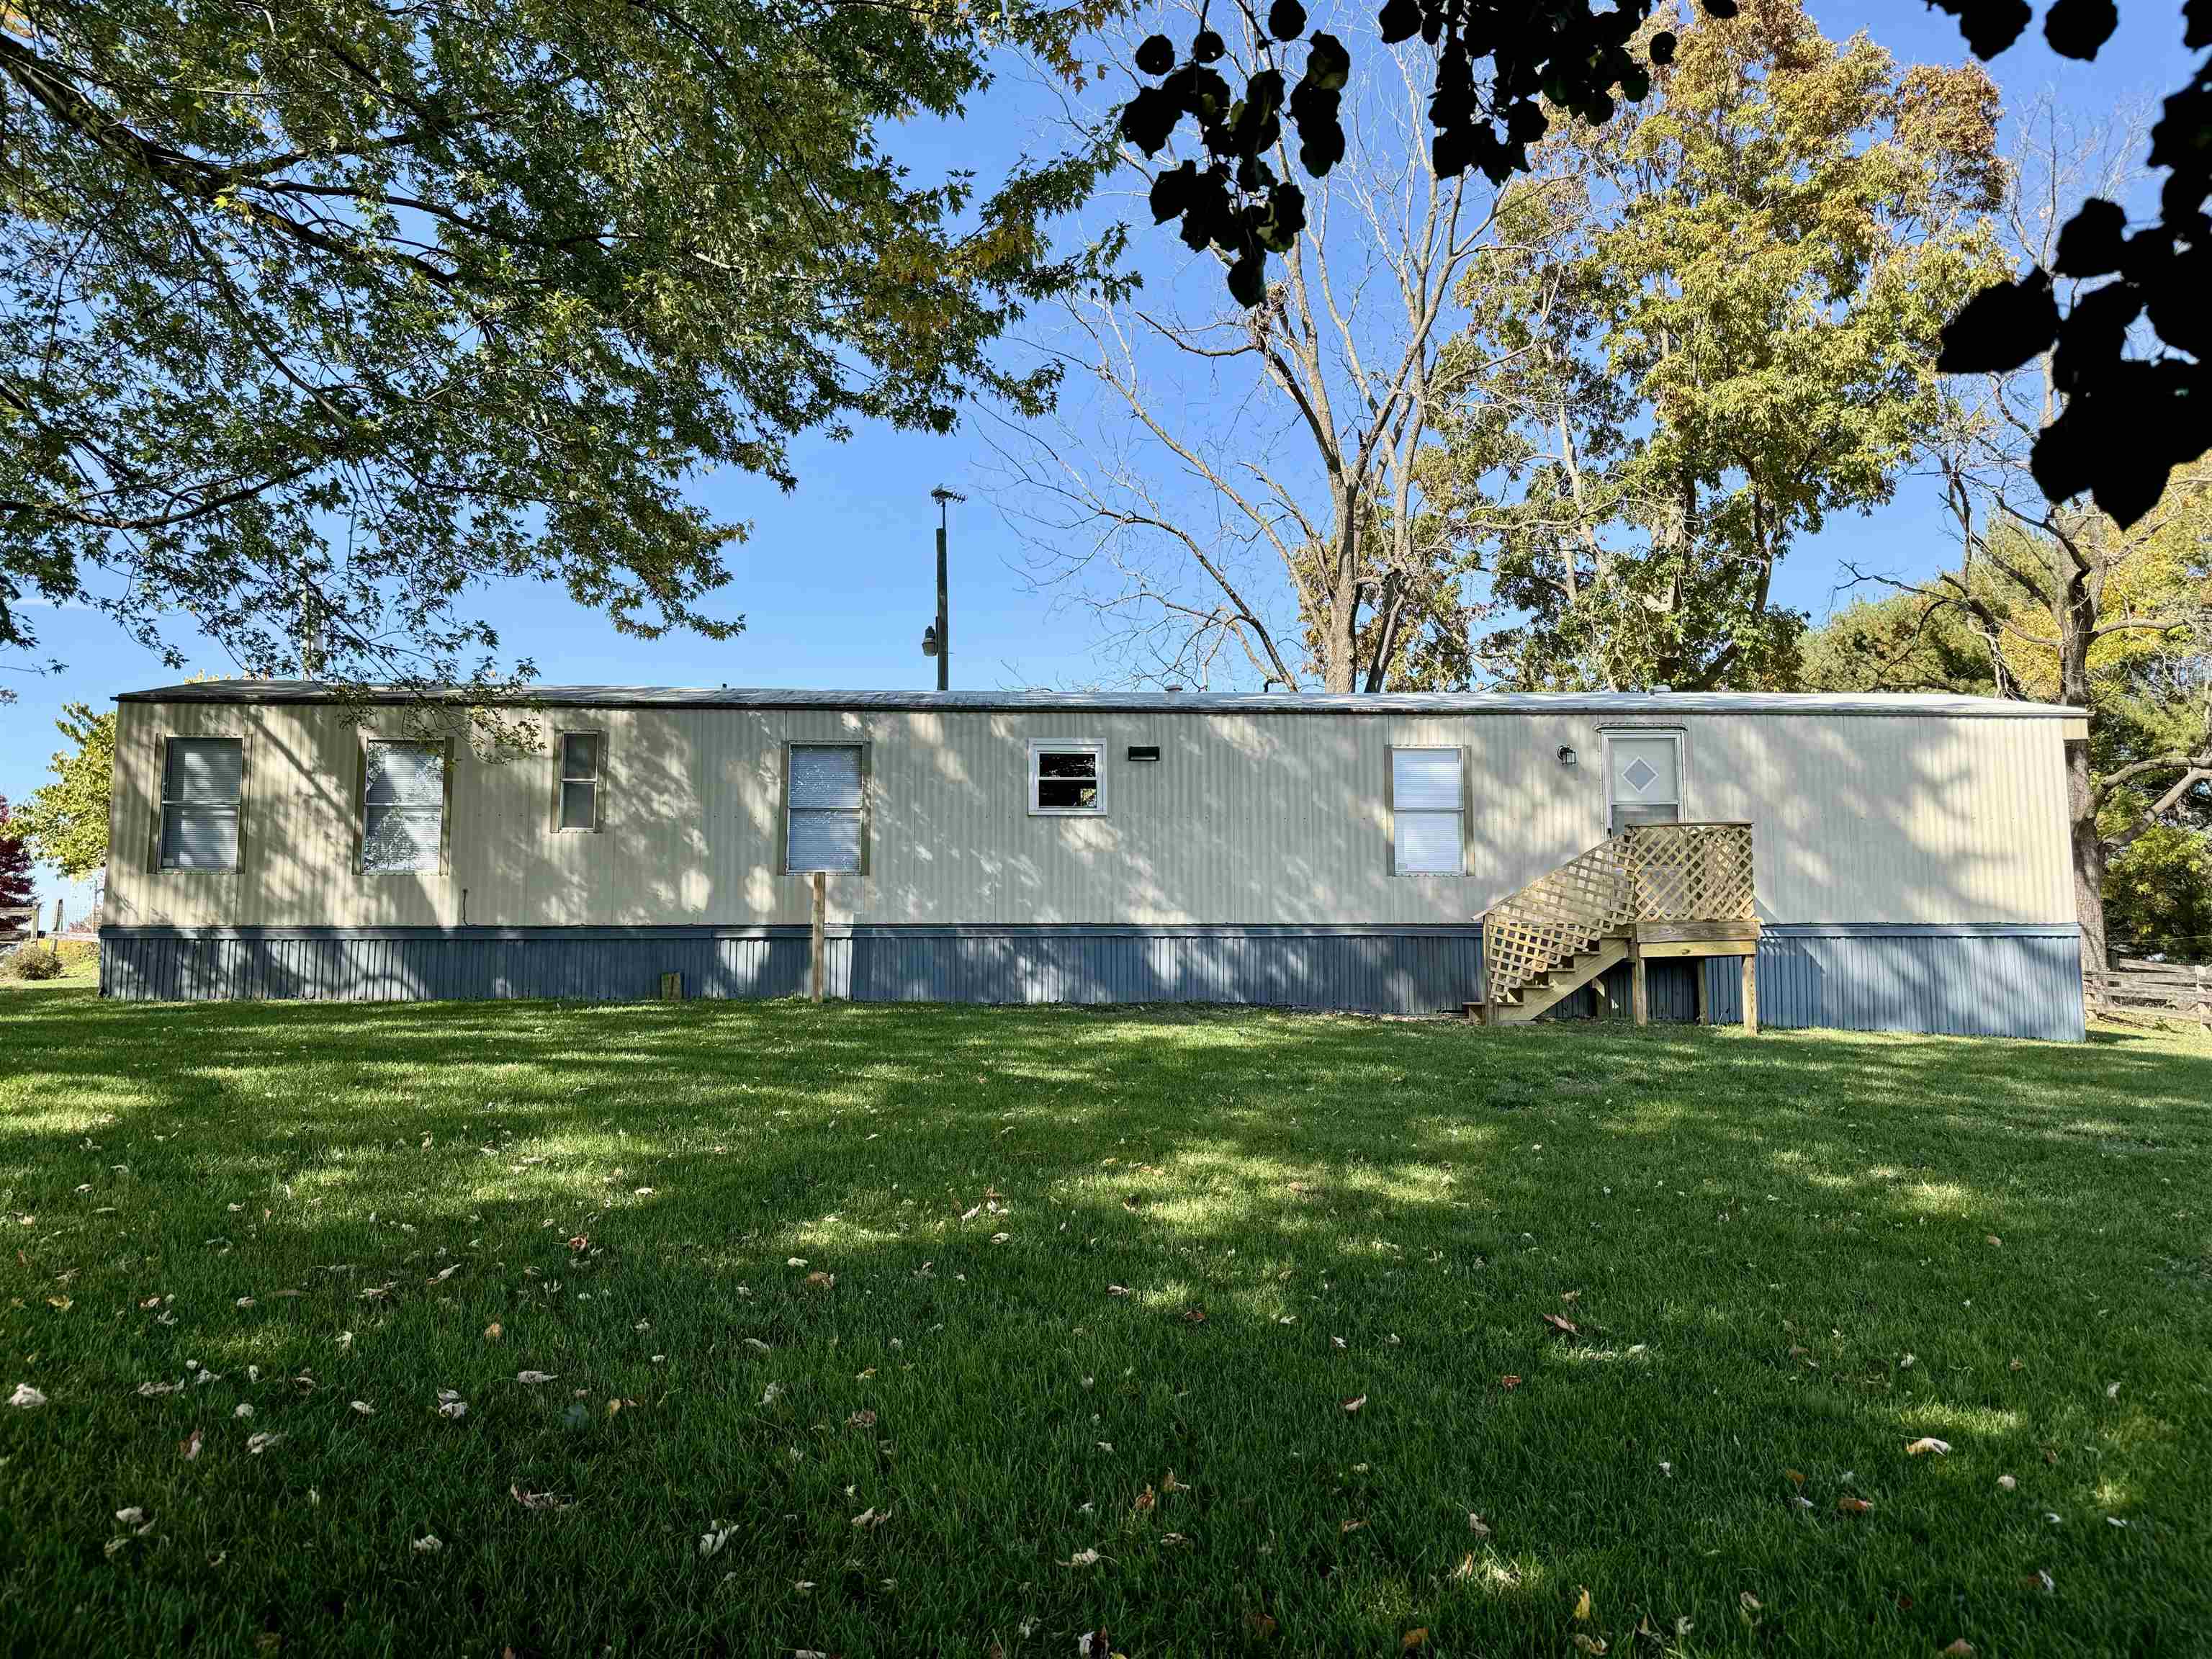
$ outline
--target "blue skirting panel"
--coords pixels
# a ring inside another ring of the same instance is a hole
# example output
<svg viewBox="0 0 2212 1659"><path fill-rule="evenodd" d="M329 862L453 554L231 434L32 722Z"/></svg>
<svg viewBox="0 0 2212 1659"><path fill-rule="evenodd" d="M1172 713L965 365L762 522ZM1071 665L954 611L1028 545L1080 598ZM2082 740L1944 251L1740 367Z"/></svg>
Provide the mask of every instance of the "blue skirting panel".
<svg viewBox="0 0 2212 1659"><path fill-rule="evenodd" d="M1480 928L1460 927L834 927L826 942L825 989L830 996L870 1001L1220 1003L1414 1014L1455 1010L1482 995ZM807 930L778 927L104 929L102 994L131 1000L652 999L663 973L681 973L686 997L761 998L805 994L809 975ZM2078 933L2071 926L1768 925L1756 960L1763 1024L2079 1039L2083 1032ZM1740 975L1735 959L1650 963L1646 979L1655 1019L1693 1018L1696 973L1706 974L1711 1018L1724 1024L1740 1019ZM1613 1017L1628 1015L1628 971L1625 965L1608 978ZM1558 1018L1592 1017L1597 1001L1586 991L1560 1006Z"/></svg>

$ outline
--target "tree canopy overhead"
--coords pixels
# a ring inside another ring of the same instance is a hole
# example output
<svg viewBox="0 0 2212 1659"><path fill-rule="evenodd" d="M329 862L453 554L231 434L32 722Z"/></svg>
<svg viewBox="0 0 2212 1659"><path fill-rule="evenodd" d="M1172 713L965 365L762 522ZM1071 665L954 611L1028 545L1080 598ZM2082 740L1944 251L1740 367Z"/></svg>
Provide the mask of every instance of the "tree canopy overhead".
<svg viewBox="0 0 2212 1659"><path fill-rule="evenodd" d="M1026 303L1074 281L1083 266L1053 258L1042 225L1086 194L1095 163L1080 154L1023 168L983 190L968 175L917 184L878 141L884 123L957 111L986 81L987 39L967 10L828 0L480 0L463 7L321 0L278 7L15 0L0 20L0 648L33 641L21 597L97 603L151 645L180 610L251 672L306 666L336 677L456 678L497 641L462 598L480 578L548 577L635 635L689 626L720 637L742 625L705 609L740 526L714 521L682 492L700 471L731 467L790 487L793 436L865 417L939 430L979 391L1034 409L1050 378L1002 371L990 349ZM1096 15L1089 0L1052 9L1016 0L998 32L1074 73L1067 46Z"/></svg>
<svg viewBox="0 0 2212 1659"><path fill-rule="evenodd" d="M2202 302L2212 278L2212 56L2207 56L2154 131L2150 165L2168 169L2159 222L2132 228L2118 204L2093 199L2070 223L2056 274L2098 282L2062 317L2046 270L1994 284L1952 318L1941 367L1955 373L2005 372L2056 346L2069 408L2038 444L2036 480L2053 502L2088 491L2124 525L2151 510L2172 470L2212 447L2212 310ZM1286 76L1306 20L1297 0L1278 0L1267 14L1270 45L1239 95L1218 70L1222 37L1201 25L1185 59L1164 34L1146 42L1138 66L1159 84L1140 88L1121 111L1122 136L1156 155L1188 119L1206 155L1164 173L1151 202L1158 221L1176 220L1189 246L1218 251L1231 293L1248 307L1262 302L1267 256L1287 250L1304 220L1304 191L1270 160L1285 112L1297 130L1299 167L1322 177L1345 152L1339 100L1355 69L1340 40L1323 32L1305 40L1304 69L1294 85ZM1430 112L1433 168L1445 179L1477 167L1498 183L1530 166L1530 151L1562 115L1596 126L1650 95L1654 70L1671 62L1680 40L1673 26L1641 34L1663 0L1386 0L1377 17L1386 42L1419 38L1437 53ZM2036 17L2027 0L1928 0L1957 19L1971 51L1985 60L2008 50ZM2043 33L2055 52L2093 60L2118 25L2115 0L2050 0ZM2212 0L2182 0L2185 45L2212 49ZM2130 329L2145 318L2161 349L2148 359L2131 353ZM1736 0L1698 0L1706 17L1726 21L1747 9Z"/></svg>
<svg viewBox="0 0 2212 1659"><path fill-rule="evenodd" d="M1880 504L1939 408L1929 360L1948 311L2003 264L1981 219L2002 194L1996 87L1978 67L1900 66L1866 35L1830 43L1796 0L1752 0L1736 20L1692 30L1634 115L1601 125L1571 123L1537 146L1531 177L1510 190L1503 234L1464 279L1473 317L1459 357L1498 366L1468 380L1468 395L1449 422L1449 511L1461 532L1485 547L1494 592L1515 619L1481 642L1487 666L1506 684L1533 688L1789 685L1803 619L1771 599L1780 562L1832 514Z"/></svg>

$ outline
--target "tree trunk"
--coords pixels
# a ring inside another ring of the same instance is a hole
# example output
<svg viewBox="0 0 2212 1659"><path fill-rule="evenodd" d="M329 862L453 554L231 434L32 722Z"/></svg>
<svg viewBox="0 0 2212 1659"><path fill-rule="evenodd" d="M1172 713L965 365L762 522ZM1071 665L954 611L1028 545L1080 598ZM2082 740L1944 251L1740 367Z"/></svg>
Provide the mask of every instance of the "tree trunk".
<svg viewBox="0 0 2212 1659"><path fill-rule="evenodd" d="M2096 821L2100 793L2094 774L2089 739L2086 736L2064 742L2069 828L2083 969L2100 1003L2109 961L2102 890L2106 858ZM2098 594L2087 562L2076 556L2069 542L2053 550L2054 574L2060 593L2053 608L2058 631L2061 701L2087 711L2093 704L2089 663L2098 613Z"/></svg>
<svg viewBox="0 0 2212 1659"><path fill-rule="evenodd" d="M2081 956L2085 974L2095 976L2091 982L2101 988L2103 972L2109 965L2102 888L2106 862L2104 847L2098 832L2095 787L2091 766L2090 746L2087 738L2073 738L2064 744L2069 824L2072 847L2077 920L2081 932Z"/></svg>

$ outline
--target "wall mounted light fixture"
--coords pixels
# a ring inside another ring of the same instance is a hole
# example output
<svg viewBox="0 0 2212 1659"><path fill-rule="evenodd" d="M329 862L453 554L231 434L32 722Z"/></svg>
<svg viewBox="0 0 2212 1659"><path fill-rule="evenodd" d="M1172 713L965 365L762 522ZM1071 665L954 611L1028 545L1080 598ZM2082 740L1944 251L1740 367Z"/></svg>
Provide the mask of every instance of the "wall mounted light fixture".
<svg viewBox="0 0 2212 1659"><path fill-rule="evenodd" d="M1563 766L1572 768L1577 763L1577 755L1574 748L1569 745L1561 745L1557 751L1557 758Z"/></svg>

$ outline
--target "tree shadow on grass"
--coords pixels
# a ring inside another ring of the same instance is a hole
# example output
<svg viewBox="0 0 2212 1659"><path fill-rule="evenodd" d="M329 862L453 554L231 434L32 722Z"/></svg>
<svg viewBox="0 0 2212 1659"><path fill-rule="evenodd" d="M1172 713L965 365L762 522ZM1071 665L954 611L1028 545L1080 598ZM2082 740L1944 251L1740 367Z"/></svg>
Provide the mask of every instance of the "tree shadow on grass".
<svg viewBox="0 0 2212 1659"><path fill-rule="evenodd" d="M629 1644L967 1652L1034 1618L1054 1639L1103 1625L1130 1653L1255 1648L1261 1608L1299 1652L1378 1649L1417 1624L1455 1646L1556 1651L1579 1586L1662 1627L1693 1613L1715 1644L1948 1642L1964 1607L2012 1651L2203 1615L2203 1526L2179 1514L2188 1437L2207 1427L2176 1360L2204 1319L2201 1231L2173 1218L2208 1170L2212 1067L2166 1048L1597 1029L1539 1032L1206 1012L730 1006L102 1005L82 1000L0 1005L0 1170L23 1252L9 1290L35 1310L64 1270L84 1315L49 1320L36 1338L70 1415L13 1425L27 1479L11 1593L57 1640L104 1619L150 1636L276 1630L291 1644L449 1643L453 1609L519 1650ZM84 1497L161 1493L172 1547L107 1572ZM289 1449L252 1459L216 1409L254 1364L317 1386L253 1397ZM2057 1615L2021 1600L2021 1560L2059 1560L2070 1592ZM1998 1465L2045 1481L2038 1498L1988 1515ZM230 1381L142 1401L193 1358ZM1832 1507L1848 1486L1875 1500L1881 1524L1855 1530ZM216 1446L180 1474L174 1442L203 1421ZM1951 1441L1953 1459L1909 1463L1901 1445L1924 1432ZM507 1486L574 1498L574 1510L525 1511ZM696 1553L713 1521L736 1528L716 1567ZM430 1409L444 1386L470 1399L465 1429ZM855 1532L851 1516L881 1500L896 1520ZM1096 1547L1107 1571L1058 1565ZM2171 1601L2130 1593L2156 1571ZM2039 1504L2079 1517L2051 1534Z"/></svg>

